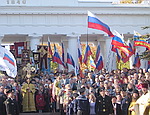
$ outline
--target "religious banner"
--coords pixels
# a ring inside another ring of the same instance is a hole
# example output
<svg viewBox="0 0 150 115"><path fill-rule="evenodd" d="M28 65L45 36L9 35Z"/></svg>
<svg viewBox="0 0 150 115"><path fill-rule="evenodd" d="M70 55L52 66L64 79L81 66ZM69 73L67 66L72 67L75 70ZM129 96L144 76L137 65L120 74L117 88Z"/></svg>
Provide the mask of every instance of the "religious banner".
<svg viewBox="0 0 150 115"><path fill-rule="evenodd" d="M28 63L30 63L30 50L26 49L22 49L22 64L25 65Z"/></svg>
<svg viewBox="0 0 150 115"><path fill-rule="evenodd" d="M33 57L35 64L41 63L40 62L40 52L33 52Z"/></svg>
<svg viewBox="0 0 150 115"><path fill-rule="evenodd" d="M16 42L18 43L14 43L14 48L16 52L16 56L17 58L21 58L22 56L22 49L26 49L27 47L27 42Z"/></svg>
<svg viewBox="0 0 150 115"><path fill-rule="evenodd" d="M44 67L44 69L48 69L48 63L47 65L48 61L47 58L48 50L48 46L38 45L37 48L38 52L40 52L40 69L41 71Z"/></svg>

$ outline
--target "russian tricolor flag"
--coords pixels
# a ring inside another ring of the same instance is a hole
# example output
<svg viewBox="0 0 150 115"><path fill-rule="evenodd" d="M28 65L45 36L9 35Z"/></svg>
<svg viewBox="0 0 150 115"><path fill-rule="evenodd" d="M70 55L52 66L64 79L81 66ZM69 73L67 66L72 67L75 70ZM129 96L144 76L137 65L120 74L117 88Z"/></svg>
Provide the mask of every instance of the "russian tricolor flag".
<svg viewBox="0 0 150 115"><path fill-rule="evenodd" d="M81 66L82 64L82 57L81 44L79 37L77 43L78 41L78 58L80 62Z"/></svg>
<svg viewBox="0 0 150 115"><path fill-rule="evenodd" d="M114 36L110 30L109 26L104 23L97 18L96 16L89 11L88 12L88 28L91 28L101 30L108 34L111 38L112 37Z"/></svg>
<svg viewBox="0 0 150 115"><path fill-rule="evenodd" d="M134 63L132 64L136 65L136 67L140 68L141 64L139 56L139 54L137 52L135 59L134 58Z"/></svg>
<svg viewBox="0 0 150 115"><path fill-rule="evenodd" d="M131 43L129 43L129 47L128 50L133 54L129 55L131 56L136 53L135 52L136 49L132 47Z"/></svg>
<svg viewBox="0 0 150 115"><path fill-rule="evenodd" d="M15 66L15 64L14 60L10 57L8 57L10 56L5 53L3 59L8 61L8 62L14 66Z"/></svg>
<svg viewBox="0 0 150 115"><path fill-rule="evenodd" d="M84 64L87 64L88 58L91 54L92 56L92 53L89 45L87 45L84 58L83 60Z"/></svg>
<svg viewBox="0 0 150 115"><path fill-rule="evenodd" d="M117 54L117 61L120 62L121 57L119 53L119 49L115 48L113 44L112 47L112 49L111 50Z"/></svg>
<svg viewBox="0 0 150 115"><path fill-rule="evenodd" d="M118 46L123 47L127 47L128 48L130 46L125 46L125 45L121 38L115 35L112 39L112 40L111 44L115 46L115 47Z"/></svg>
<svg viewBox="0 0 150 115"><path fill-rule="evenodd" d="M96 65L96 69L100 71L103 67L103 60L101 55Z"/></svg>
<svg viewBox="0 0 150 115"><path fill-rule="evenodd" d="M94 62L97 63L98 60L100 56L100 45L98 44L96 53L96 57Z"/></svg>
<svg viewBox="0 0 150 115"><path fill-rule="evenodd" d="M64 64L61 59L59 53L58 53L55 45L54 43L55 54L54 52L53 58L53 62L55 62L64 66Z"/></svg>
<svg viewBox="0 0 150 115"><path fill-rule="evenodd" d="M75 63L72 57L68 52L67 55L67 63L70 64L75 68Z"/></svg>

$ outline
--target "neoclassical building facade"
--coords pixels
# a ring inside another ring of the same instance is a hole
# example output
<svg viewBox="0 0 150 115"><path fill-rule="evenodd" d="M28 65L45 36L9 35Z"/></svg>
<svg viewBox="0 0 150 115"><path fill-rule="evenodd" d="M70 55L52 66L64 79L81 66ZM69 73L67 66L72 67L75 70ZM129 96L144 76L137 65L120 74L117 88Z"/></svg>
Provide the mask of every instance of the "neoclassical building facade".
<svg viewBox="0 0 150 115"><path fill-rule="evenodd" d="M119 4L119 0L60 0L0 0L0 43L5 45L12 44L15 42L21 42L25 41L29 42L31 50L36 51L37 45L41 44L42 39L46 44L48 37L51 39L51 42L59 42L57 43L63 42L65 45L65 52L69 49L76 62L78 61L76 52L77 48L77 38L80 37L81 41L85 43L87 39L87 33L88 35L88 40L96 45L100 43L103 56L104 56L105 67L109 70L116 68L116 59L113 53L110 53L110 46L111 38L107 36L104 32L97 30L87 28L87 11L90 11L96 15L100 20L109 25L112 31L115 30L124 35L125 39L132 38L133 36L133 31L135 30L142 34L145 34L149 32L149 29L143 30L142 31L141 27L146 26L150 24L150 6L149 2L144 2L141 4ZM137 52L143 52L146 48L139 47ZM141 66L142 68L146 67L144 59ZM133 60L131 58L130 63L132 64Z"/></svg>

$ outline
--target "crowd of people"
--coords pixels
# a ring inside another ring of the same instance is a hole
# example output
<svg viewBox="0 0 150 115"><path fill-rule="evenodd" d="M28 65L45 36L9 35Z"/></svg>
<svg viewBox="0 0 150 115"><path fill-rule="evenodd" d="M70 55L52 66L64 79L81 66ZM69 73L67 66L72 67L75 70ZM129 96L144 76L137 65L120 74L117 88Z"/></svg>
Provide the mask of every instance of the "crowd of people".
<svg viewBox="0 0 150 115"><path fill-rule="evenodd" d="M0 78L0 115L18 115L22 112L36 112L40 113L45 112L52 112L54 113L59 112L63 115L124 115L137 115L135 112L139 113L138 115L148 115L150 111L150 94L149 90L150 84L150 70L146 71L145 69L130 69L124 68L120 71L119 69L108 72L104 68L99 72L96 73L93 71L84 70L84 77L80 77L80 75L75 76L74 72L59 71L48 74L43 74L45 73L39 71L35 74L32 73L32 76L27 76L24 78L18 80L7 78L9 77L1 73ZM145 97L143 101L141 97ZM139 105L143 102L143 106ZM140 107L145 107L141 109Z"/></svg>

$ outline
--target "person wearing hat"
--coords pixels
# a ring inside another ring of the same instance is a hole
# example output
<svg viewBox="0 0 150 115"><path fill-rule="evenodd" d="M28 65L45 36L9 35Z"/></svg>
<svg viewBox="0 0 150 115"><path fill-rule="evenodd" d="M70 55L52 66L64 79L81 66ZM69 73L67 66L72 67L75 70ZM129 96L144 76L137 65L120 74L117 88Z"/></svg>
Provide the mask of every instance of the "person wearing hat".
<svg viewBox="0 0 150 115"><path fill-rule="evenodd" d="M134 106L136 102L139 97L139 93L138 90L135 89L134 91L133 89L132 100L129 107L128 111L128 115L136 115L133 107L134 107Z"/></svg>
<svg viewBox="0 0 150 115"><path fill-rule="evenodd" d="M97 115L112 115L113 111L113 106L111 102L111 98L105 94L105 89L106 88L103 87L99 88L100 97L99 95L96 99L95 110L95 111Z"/></svg>
<svg viewBox="0 0 150 115"><path fill-rule="evenodd" d="M19 111L18 104L16 100L15 98L14 100L14 91L11 89L5 93L7 93L7 98L5 102L4 102L6 107L6 111L7 115L19 115Z"/></svg>
<svg viewBox="0 0 150 115"><path fill-rule="evenodd" d="M79 90L80 95L75 99L74 106L74 113L78 115L89 115L90 113L90 105L88 97L87 99L84 93L85 92L85 88L82 88L80 89Z"/></svg>
<svg viewBox="0 0 150 115"><path fill-rule="evenodd" d="M148 91L148 84L146 83L142 83L141 85L143 94L136 102L134 106L134 110L136 114L137 115L149 115L150 111L149 108L147 111L147 105L149 104L150 100L150 91Z"/></svg>

